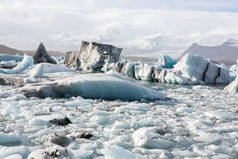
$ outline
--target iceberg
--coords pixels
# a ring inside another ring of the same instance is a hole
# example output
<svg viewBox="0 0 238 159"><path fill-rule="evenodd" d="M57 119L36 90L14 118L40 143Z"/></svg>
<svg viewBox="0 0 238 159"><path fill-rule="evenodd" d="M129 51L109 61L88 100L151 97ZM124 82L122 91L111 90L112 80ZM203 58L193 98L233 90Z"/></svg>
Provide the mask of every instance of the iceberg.
<svg viewBox="0 0 238 159"><path fill-rule="evenodd" d="M40 43L40 44L37 50L33 56L34 62L35 64L42 63L48 63L57 64L57 61L49 55L49 53L47 52L43 43Z"/></svg>
<svg viewBox="0 0 238 159"><path fill-rule="evenodd" d="M218 65L198 55L186 54L174 67L174 69L170 70L166 70L162 77L160 75L158 80L166 83L185 84L227 84L231 82L232 81L232 77L230 76L230 72L228 69L221 67Z"/></svg>
<svg viewBox="0 0 238 159"><path fill-rule="evenodd" d="M114 73L110 72L105 74L101 73L89 74L70 73L68 77L51 82L40 83L29 85L24 86L26 87L21 88L21 92L22 91L26 97L39 97L43 98L48 97L55 97L53 98L65 97L80 96L86 98L96 99L115 100L127 100L131 101L136 100L158 100L166 98L160 92L147 88L137 84L135 80L124 76L118 73Z"/></svg>
<svg viewBox="0 0 238 159"><path fill-rule="evenodd" d="M230 70L214 63L202 57L195 55L187 54L177 63L173 59L166 55L161 56L158 63L153 63L131 62L118 62L112 66L105 66L105 68L110 68L114 71L121 73L129 77L139 80L165 83L174 84L227 84L232 81L232 77L230 74ZM107 70L109 69L104 69Z"/></svg>
<svg viewBox="0 0 238 159"><path fill-rule="evenodd" d="M116 63L119 59L122 49L109 45L93 42L89 43L85 41L82 41L81 47L79 51L77 52L68 52L65 59L64 63L67 67L71 67L75 69L84 71L85 72L102 72L103 65L106 63Z"/></svg>
<svg viewBox="0 0 238 159"><path fill-rule="evenodd" d="M1 132L0 133L0 145L20 145L23 140L23 137L18 136L20 135L12 134L8 134Z"/></svg>
<svg viewBox="0 0 238 159"><path fill-rule="evenodd" d="M11 74L17 74L21 73L26 70L31 66L34 64L33 59L31 56L25 55L24 56L24 57L22 61L17 66L12 69L0 69L0 73Z"/></svg>

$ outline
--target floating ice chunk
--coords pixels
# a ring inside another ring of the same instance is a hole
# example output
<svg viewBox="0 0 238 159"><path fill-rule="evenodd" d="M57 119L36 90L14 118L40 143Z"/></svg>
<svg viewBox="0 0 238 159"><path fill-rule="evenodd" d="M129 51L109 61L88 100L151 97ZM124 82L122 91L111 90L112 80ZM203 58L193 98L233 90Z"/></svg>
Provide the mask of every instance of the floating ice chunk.
<svg viewBox="0 0 238 159"><path fill-rule="evenodd" d="M24 146L14 146L12 147L0 147L0 158L3 158L9 156L16 155L14 156L18 155L19 157L19 155L23 157L21 158L26 158L27 156L30 152L28 148Z"/></svg>
<svg viewBox="0 0 238 159"><path fill-rule="evenodd" d="M34 118L30 120L29 121L28 123L33 126L46 126L50 123L49 122L41 119L35 118Z"/></svg>
<svg viewBox="0 0 238 159"><path fill-rule="evenodd" d="M0 133L0 145L17 145L21 144L23 138L18 135L14 134L8 134L1 132Z"/></svg>
<svg viewBox="0 0 238 159"><path fill-rule="evenodd" d="M178 158L187 158L185 157L193 158L198 157L198 154L194 152L187 150L176 150L171 153Z"/></svg>
<svg viewBox="0 0 238 159"><path fill-rule="evenodd" d="M3 158L6 159L22 159L22 156L18 154L15 154L11 155L7 157Z"/></svg>
<svg viewBox="0 0 238 159"><path fill-rule="evenodd" d="M41 78L48 77L45 75L49 73L66 72L75 72L75 70L70 69L62 65L58 65L47 63L41 63L36 65L33 68L27 72L28 77L24 79L25 83L31 83L38 82L36 78Z"/></svg>
<svg viewBox="0 0 238 159"><path fill-rule="evenodd" d="M0 72L3 71L3 73L10 74L18 74L26 70L31 66L34 64L33 58L31 56L25 55L24 55L24 57L21 63L16 66L15 68L11 69L0 69Z"/></svg>
<svg viewBox="0 0 238 159"><path fill-rule="evenodd" d="M131 103L124 106L118 107L115 109L115 112L119 112L132 111L146 111L150 110L151 106L149 104L143 103Z"/></svg>
<svg viewBox="0 0 238 159"><path fill-rule="evenodd" d="M132 135L133 141L134 141L134 145L137 146L150 149L168 149L174 146L175 144L174 142L168 139L167 138L160 135L159 134L157 131L158 129L155 127L151 127L147 128L146 126L135 131Z"/></svg>
<svg viewBox="0 0 238 159"><path fill-rule="evenodd" d="M45 76L43 76L44 74L44 70L43 69L44 65L43 64L39 64L37 65L28 73L30 76L30 78L41 78Z"/></svg>
<svg viewBox="0 0 238 159"><path fill-rule="evenodd" d="M68 150L59 146L51 146L53 147L49 147L45 149L39 149L30 153L30 155L26 158L29 159L33 159L31 158L38 159L45 159L45 158L49 159L53 158L62 159L70 159L72 155L73 154L70 154Z"/></svg>
<svg viewBox="0 0 238 159"><path fill-rule="evenodd" d="M219 134L215 133L204 132L200 132L199 131L198 136L194 137L194 140L201 142L208 143L219 144L222 140L222 138Z"/></svg>
<svg viewBox="0 0 238 159"><path fill-rule="evenodd" d="M221 120L231 120L238 119L238 115L235 113L231 112L217 111L211 111L209 112L205 112L205 115L211 118L215 118L214 117Z"/></svg>
<svg viewBox="0 0 238 159"><path fill-rule="evenodd" d="M111 121L109 117L100 116L98 115L94 115L96 116L92 116L90 120L90 121L94 122L98 125L106 125L111 123Z"/></svg>
<svg viewBox="0 0 238 159"><path fill-rule="evenodd" d="M33 77L37 78L41 78L43 75L44 74L49 73L64 72L76 72L75 70L69 69L70 68L63 66L65 65L58 65L46 63L42 63L35 65L35 67L31 70L30 70L28 74L32 76Z"/></svg>
<svg viewBox="0 0 238 159"><path fill-rule="evenodd" d="M197 84L201 83L214 84L225 84L229 83L232 79L232 78L229 73L230 72L228 69L222 68L215 64L202 57L196 55L188 54L187 54L174 66L174 70L176 73L176 74L180 73L181 77L182 77L191 81L192 83Z"/></svg>
<svg viewBox="0 0 238 159"><path fill-rule="evenodd" d="M173 66L177 63L176 60L172 59L170 56L166 55L160 55L158 59L158 62L157 62L160 67L165 68L169 68L167 69L172 68L173 68Z"/></svg>
<svg viewBox="0 0 238 159"><path fill-rule="evenodd" d="M127 150L119 146L115 145L106 145L103 151L103 153L105 157L105 159L145 159L144 157L140 156L138 156Z"/></svg>
<svg viewBox="0 0 238 159"><path fill-rule="evenodd" d="M128 129L129 127L129 125L124 122L116 121L113 126L120 129Z"/></svg>
<svg viewBox="0 0 238 159"><path fill-rule="evenodd" d="M191 113L195 110L193 108L187 107L178 107L176 110L177 113Z"/></svg>
<svg viewBox="0 0 238 159"><path fill-rule="evenodd" d="M238 75L235 80L230 83L229 85L224 88L224 90L232 93L237 93L238 91Z"/></svg>
<svg viewBox="0 0 238 159"><path fill-rule="evenodd" d="M72 159L92 159L93 157L94 150L86 150L82 148L78 149L80 150L72 150L70 151L74 154L73 155Z"/></svg>
<svg viewBox="0 0 238 159"><path fill-rule="evenodd" d="M136 83L134 80L126 78L122 75L118 74L102 74L98 73L98 74L73 74L69 77L62 80L37 85L33 86L29 85L20 90L24 92L25 96L30 97L34 96L43 98L46 97L59 97L80 96L86 98L96 99L115 100L131 100L129 101L138 100L157 100L166 98L162 94L157 91L146 88Z"/></svg>
<svg viewBox="0 0 238 159"><path fill-rule="evenodd" d="M16 67L18 63L14 60L12 61L1 61L0 63L0 67L3 68L11 69L15 67L15 65Z"/></svg>
<svg viewBox="0 0 238 159"><path fill-rule="evenodd" d="M23 56L17 55L4 54L0 54L0 61L14 61L12 60L19 62L23 60Z"/></svg>
<svg viewBox="0 0 238 159"><path fill-rule="evenodd" d="M176 89L176 91L181 92L185 94L191 94L193 90L186 88L183 87Z"/></svg>

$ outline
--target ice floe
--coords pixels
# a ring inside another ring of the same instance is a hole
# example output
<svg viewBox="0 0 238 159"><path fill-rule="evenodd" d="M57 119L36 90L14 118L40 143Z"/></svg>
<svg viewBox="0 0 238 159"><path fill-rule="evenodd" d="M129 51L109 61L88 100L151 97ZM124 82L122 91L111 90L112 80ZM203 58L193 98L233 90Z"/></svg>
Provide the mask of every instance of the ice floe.
<svg viewBox="0 0 238 159"><path fill-rule="evenodd" d="M134 141L134 145L137 146L150 149L167 149L172 147L176 144L171 140L163 136L158 133L158 129L155 127L150 128L144 127L146 128L141 128L135 131L132 135L133 141Z"/></svg>
<svg viewBox="0 0 238 159"><path fill-rule="evenodd" d="M144 159L146 158L138 155L136 155L129 151L119 146L115 145L107 145L104 150L105 159Z"/></svg>
<svg viewBox="0 0 238 159"><path fill-rule="evenodd" d="M136 100L157 100L166 98L162 94L157 91L144 87L138 84L132 79L127 78L122 75L115 73L102 74L70 74L70 76L64 79L60 79L52 82L47 82L35 85L27 85L20 90L28 97L32 97L34 96L43 98L48 97L61 97L80 96L86 98L96 99L117 100L131 100L129 101Z"/></svg>

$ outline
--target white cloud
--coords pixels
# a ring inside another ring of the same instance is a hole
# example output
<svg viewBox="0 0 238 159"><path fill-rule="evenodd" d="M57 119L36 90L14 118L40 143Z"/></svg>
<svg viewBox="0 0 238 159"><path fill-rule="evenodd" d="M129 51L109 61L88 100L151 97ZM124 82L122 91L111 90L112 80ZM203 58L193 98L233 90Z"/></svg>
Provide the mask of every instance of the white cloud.
<svg viewBox="0 0 238 159"><path fill-rule="evenodd" d="M167 6L174 1L170 0L165 4L163 1L153 0L149 2L145 0L125 0L112 2L111 0L90 0L86 1L68 0L69 1L61 0L6 0L0 2L0 43L6 44L21 49L34 49L40 41L45 42L48 48L52 50L70 50L80 48L80 40L98 40L120 44L137 45L136 41L140 41L150 36L154 36L159 34L163 35L173 35L179 37L188 38L192 40L203 38L204 35L229 34L238 33L238 13L226 12L216 12L193 10L160 9L163 8L170 8ZM178 8L193 6L189 1L182 0L184 5L180 4ZM223 0L216 5L220 7L224 6L229 7ZM201 2L196 2L198 6L203 7ZM207 6L211 6L213 3L207 1ZM155 7L160 5L163 7Z"/></svg>

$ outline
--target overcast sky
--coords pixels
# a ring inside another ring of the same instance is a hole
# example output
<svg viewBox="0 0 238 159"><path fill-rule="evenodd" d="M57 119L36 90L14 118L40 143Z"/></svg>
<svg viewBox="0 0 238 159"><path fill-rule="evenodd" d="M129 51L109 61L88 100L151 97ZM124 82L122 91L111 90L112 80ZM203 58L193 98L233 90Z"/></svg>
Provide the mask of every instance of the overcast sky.
<svg viewBox="0 0 238 159"><path fill-rule="evenodd" d="M35 49L41 41L45 43L46 47L50 50L74 50L80 47L81 40L98 41L103 41L115 43L118 42L131 42L153 36L158 35L172 35L180 37L191 38L201 37L205 35L234 34L238 34L238 0L0 0L0 44L4 44L15 48L24 49Z"/></svg>

